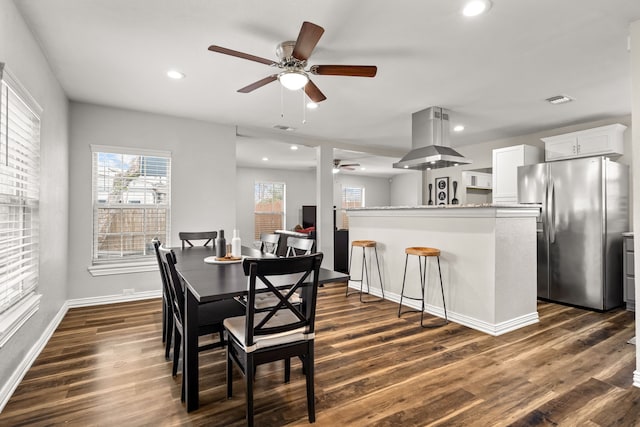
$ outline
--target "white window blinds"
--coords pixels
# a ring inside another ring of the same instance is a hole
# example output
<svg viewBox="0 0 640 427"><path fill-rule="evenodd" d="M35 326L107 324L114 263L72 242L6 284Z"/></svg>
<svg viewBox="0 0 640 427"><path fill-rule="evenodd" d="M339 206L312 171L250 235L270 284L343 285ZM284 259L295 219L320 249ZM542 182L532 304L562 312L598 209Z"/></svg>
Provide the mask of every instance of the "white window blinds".
<svg viewBox="0 0 640 427"><path fill-rule="evenodd" d="M0 115L0 312L4 312L30 294L38 284L39 217L40 134L40 109L16 80L10 76L0 63L1 90Z"/></svg>
<svg viewBox="0 0 640 427"><path fill-rule="evenodd" d="M145 258L155 256L151 240L156 237L163 242L169 242L171 197L170 193L171 173L171 161L170 154L165 152L152 152L148 150L134 150L111 147L92 146L93 156L93 203L94 209L93 264L139 261Z"/></svg>
<svg viewBox="0 0 640 427"><path fill-rule="evenodd" d="M346 187L346 186L342 188L342 229L348 229L348 217L346 213L346 209L364 207L364 193L365 189L360 187Z"/></svg>
<svg viewBox="0 0 640 427"><path fill-rule="evenodd" d="M255 229L254 238L259 239L261 233L272 233L276 230L285 228L285 183L263 182L255 182L254 191L254 199L255 203L254 212Z"/></svg>

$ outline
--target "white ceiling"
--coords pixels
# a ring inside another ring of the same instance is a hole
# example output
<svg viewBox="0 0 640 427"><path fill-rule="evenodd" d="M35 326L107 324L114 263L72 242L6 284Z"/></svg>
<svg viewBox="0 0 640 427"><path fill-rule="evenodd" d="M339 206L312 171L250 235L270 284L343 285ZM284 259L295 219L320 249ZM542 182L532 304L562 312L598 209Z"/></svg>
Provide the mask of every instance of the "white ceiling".
<svg viewBox="0 0 640 427"><path fill-rule="evenodd" d="M315 140L334 141L335 146L380 154L387 165L410 148L411 113L433 105L451 109L451 124L465 124L465 132L452 135L452 146L470 144L630 113L630 62L628 48L628 24L640 18L640 0L494 0L489 14L471 19L459 14L464 0L306 0L14 0L38 39L69 99L211 121L253 129L252 136L238 138L238 164L267 166L255 153L268 146L271 167L278 164L275 153L291 154L286 144L273 148L283 131L274 131L274 124L297 128L282 140L306 142ZM207 46L214 44L275 60L275 46L282 41L295 39L305 19L326 29L308 63L378 65L378 74L374 79L315 75L312 79L328 98L314 111L307 111L304 125L301 92L282 91L277 81L246 95L235 91L274 72L265 65L207 51ZM565 93L577 101L556 107L543 99ZM303 165L312 149L296 151L286 162ZM178 82L167 79L165 72L173 68L184 72L187 78ZM379 158L360 154L359 163Z"/></svg>

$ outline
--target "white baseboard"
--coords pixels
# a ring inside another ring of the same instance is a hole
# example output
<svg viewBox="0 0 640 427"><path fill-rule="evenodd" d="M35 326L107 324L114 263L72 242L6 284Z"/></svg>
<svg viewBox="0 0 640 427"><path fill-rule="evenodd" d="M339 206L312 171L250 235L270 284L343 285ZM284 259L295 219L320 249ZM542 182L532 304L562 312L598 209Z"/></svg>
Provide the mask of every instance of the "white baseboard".
<svg viewBox="0 0 640 427"><path fill-rule="evenodd" d="M123 295L115 295L100 297L82 298L65 301L61 308L51 321L40 337L25 356L20 364L0 390L0 411L1 413L14 392L30 368L44 348L70 308L91 306L124 302L135 301L162 297L162 291L149 291Z"/></svg>
<svg viewBox="0 0 640 427"><path fill-rule="evenodd" d="M640 388L640 370L634 370L633 377L633 386Z"/></svg>
<svg viewBox="0 0 640 427"><path fill-rule="evenodd" d="M69 308L94 306L99 305L110 304L124 302L128 302L162 297L162 293L161 290L155 290L153 291L138 292L132 294L112 295L96 297L83 298L68 300L67 303Z"/></svg>
<svg viewBox="0 0 640 427"><path fill-rule="evenodd" d="M495 323L491 323L460 314L447 309L447 318L451 321L493 336L498 336L528 325L534 324L539 322L539 317L537 311L505 322ZM427 304L425 307L425 312L439 317L444 319L444 311L442 307ZM421 307L420 301L403 298L403 305L419 311ZM385 290L385 299L399 304L400 300L400 295ZM382 296L380 289L372 286L370 290L371 295ZM349 287L355 289L360 289L360 282L349 282ZM365 284L364 289L367 289Z"/></svg>

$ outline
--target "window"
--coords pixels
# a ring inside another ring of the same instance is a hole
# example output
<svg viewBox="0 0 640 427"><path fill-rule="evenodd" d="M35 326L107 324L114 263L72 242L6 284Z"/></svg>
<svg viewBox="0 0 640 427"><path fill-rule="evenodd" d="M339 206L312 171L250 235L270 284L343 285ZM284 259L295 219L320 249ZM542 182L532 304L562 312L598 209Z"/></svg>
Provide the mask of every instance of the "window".
<svg viewBox="0 0 640 427"><path fill-rule="evenodd" d="M345 209L364 207L364 193L365 189L358 187L342 187L342 229L348 229L348 217Z"/></svg>
<svg viewBox="0 0 640 427"><path fill-rule="evenodd" d="M261 233L272 233L276 230L285 228L285 183L260 182L256 182L254 188L254 199L255 205L254 209L255 231L254 239L259 239Z"/></svg>
<svg viewBox="0 0 640 427"><path fill-rule="evenodd" d="M92 146L93 164L93 266L105 265L113 270L113 264L132 263L153 266L156 261L151 242L156 236L163 242L169 242L170 208L170 176L171 162L170 153L114 147ZM117 270L107 273L97 268L90 268L93 274L112 274L121 272L145 270Z"/></svg>
<svg viewBox="0 0 640 427"><path fill-rule="evenodd" d="M0 62L0 249L0 348L13 334L38 308L40 296L34 294L39 278L39 209L40 159L40 119L41 109L28 93Z"/></svg>

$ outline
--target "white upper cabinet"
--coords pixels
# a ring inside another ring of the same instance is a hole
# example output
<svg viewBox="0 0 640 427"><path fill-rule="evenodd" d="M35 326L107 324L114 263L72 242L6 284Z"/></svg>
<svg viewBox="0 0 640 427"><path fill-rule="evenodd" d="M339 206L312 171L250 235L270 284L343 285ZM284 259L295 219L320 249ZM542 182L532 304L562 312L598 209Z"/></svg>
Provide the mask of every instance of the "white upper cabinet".
<svg viewBox="0 0 640 427"><path fill-rule="evenodd" d="M545 144L545 160L550 161L582 157L596 156L600 155L619 156L624 154L624 149L623 134L626 127L620 123L596 128L544 138L541 139Z"/></svg>
<svg viewBox="0 0 640 427"><path fill-rule="evenodd" d="M517 167L525 165L539 163L543 161L543 150L537 147L528 145L517 145L493 150L493 194L493 204L517 203Z"/></svg>

